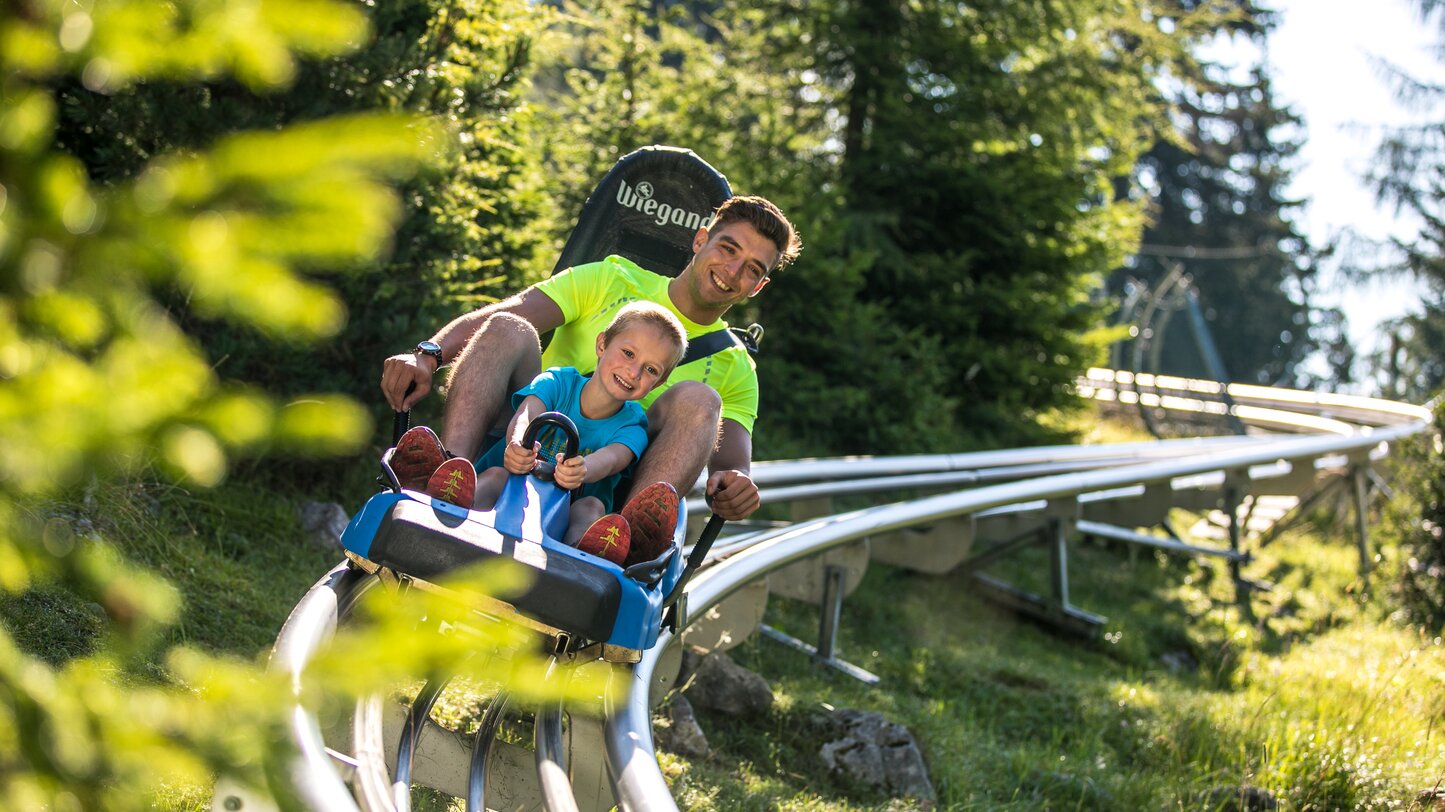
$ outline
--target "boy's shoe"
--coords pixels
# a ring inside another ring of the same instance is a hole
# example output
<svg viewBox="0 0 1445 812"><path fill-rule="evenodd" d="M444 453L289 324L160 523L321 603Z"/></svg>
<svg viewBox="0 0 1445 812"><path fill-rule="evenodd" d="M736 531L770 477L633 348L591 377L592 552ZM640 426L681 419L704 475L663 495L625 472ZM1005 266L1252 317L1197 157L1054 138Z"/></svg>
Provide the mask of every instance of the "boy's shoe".
<svg viewBox="0 0 1445 812"><path fill-rule="evenodd" d="M439 499L470 510L474 500L477 482L475 469L471 461L458 457L447 460L437 467L426 483L426 493L434 498Z"/></svg>
<svg viewBox="0 0 1445 812"><path fill-rule="evenodd" d="M446 452L439 438L428 426L416 426L405 432L397 443L390 462L391 467L402 487L419 491L427 489L431 476L451 455Z"/></svg>
<svg viewBox="0 0 1445 812"><path fill-rule="evenodd" d="M628 521L620 514L608 514L596 520L583 534L578 541L578 548L587 553L601 557L621 566L627 558L631 543L631 531Z"/></svg>
<svg viewBox="0 0 1445 812"><path fill-rule="evenodd" d="M627 563L631 564L651 560L662 554L672 542L678 514L679 498L675 489L670 483L658 482L644 487L632 496L623 507L621 513L632 529L632 543Z"/></svg>

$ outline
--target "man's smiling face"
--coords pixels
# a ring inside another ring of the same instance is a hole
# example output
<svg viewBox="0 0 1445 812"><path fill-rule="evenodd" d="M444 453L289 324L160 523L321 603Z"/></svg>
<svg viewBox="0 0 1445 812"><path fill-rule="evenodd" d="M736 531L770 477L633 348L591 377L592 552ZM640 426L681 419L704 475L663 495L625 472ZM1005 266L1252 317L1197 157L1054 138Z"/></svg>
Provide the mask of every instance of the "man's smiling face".
<svg viewBox="0 0 1445 812"><path fill-rule="evenodd" d="M717 318L730 307L747 300L761 289L780 256L778 247L749 223L739 221L697 232L694 239L694 258L682 274L688 301L676 303L683 312L698 323L707 323Z"/></svg>

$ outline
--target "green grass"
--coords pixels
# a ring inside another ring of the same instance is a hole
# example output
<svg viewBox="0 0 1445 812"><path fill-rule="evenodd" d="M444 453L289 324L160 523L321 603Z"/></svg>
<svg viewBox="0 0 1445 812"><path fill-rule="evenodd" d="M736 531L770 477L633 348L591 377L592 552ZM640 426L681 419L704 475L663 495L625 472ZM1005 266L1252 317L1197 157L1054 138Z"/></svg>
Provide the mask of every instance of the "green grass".
<svg viewBox="0 0 1445 812"><path fill-rule="evenodd" d="M271 492L254 482L232 482L211 491L197 491L149 482L97 486L77 503L45 506L39 510L84 515L102 536L115 542L126 557L155 571L180 589L186 606L167 641L249 657L266 652L289 611L309 586L341 558L340 547L325 551L308 541L296 515L297 507L308 498L300 494ZM55 663L89 650L100 628L99 607L88 607L58 589L42 588L2 602L0 616L25 650Z"/></svg>
<svg viewBox="0 0 1445 812"><path fill-rule="evenodd" d="M875 710L911 728L924 751L942 809L1208 809L1211 789L1252 784L1272 791L1285 809L1404 809L1445 775L1445 739L1433 727L1445 709L1445 654L1439 642L1391 625L1355 598L1354 548L1296 535L1265 549L1248 574L1276 581L1274 591L1254 596L1255 625L1240 622L1224 567L1082 543L1071 548L1074 603L1110 617L1098 642L1069 641L983 601L962 572L935 578L875 564L845 606L840 643L842 656L882 676L880 688L865 687L756 635L731 655L771 680L779 702L767 719L751 722L699 712L715 753L700 762L664 754L664 766L684 809L892 809L898 803L832 779L820 763L817 719L825 706ZM816 635L816 608L774 597L766 621L807 640ZM1045 568L1036 552L994 572L1017 582ZM1200 667L1173 674L1160 657L1186 652Z"/></svg>

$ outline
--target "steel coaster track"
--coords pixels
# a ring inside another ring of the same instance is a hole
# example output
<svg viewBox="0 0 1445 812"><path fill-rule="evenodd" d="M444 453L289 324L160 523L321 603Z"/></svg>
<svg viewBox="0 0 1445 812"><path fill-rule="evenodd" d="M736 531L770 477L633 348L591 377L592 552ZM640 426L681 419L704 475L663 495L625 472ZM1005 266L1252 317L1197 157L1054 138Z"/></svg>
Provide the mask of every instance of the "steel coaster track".
<svg viewBox="0 0 1445 812"><path fill-rule="evenodd" d="M1093 446L1062 446L962 454L759 462L753 474L768 504L854 493L943 491L898 502L746 532L719 543L686 589L688 618L700 618L759 579L810 558L875 536L962 517L996 515L1058 503L1100 502L1161 489L1178 493L1198 487L1229 487L1341 463L1366 467L1393 443L1428 426L1428 409L1373 399L1230 385L1233 414L1253 432L1246 435ZM328 641L358 596L377 581L341 564L326 574L299 602L278 637L270 666L289 673L298 691L289 726L298 752L272 780L284 782L307 808L318 810L408 810L413 755L427 726L426 713L442 685L428 685L414 703L397 746L395 770L386 768L381 699L358 702L351 755L327 748L315 713L300 702L300 680L307 663ZM677 809L655 758L651 724L652 701L670 686L668 659L677 654L672 635L664 630L656 645L608 689L601 722L573 716L564 734L567 709L560 704L537 711L534 727L535 774L507 808L661 810ZM1132 374L1094 369L1078 382L1081 395L1107 401L1146 398L1157 408L1197 412L1217 410L1220 401L1191 397L1219 384L1153 376L1142 394ZM468 811L486 808L488 765L495 761L495 738L508 698L503 694L492 699L469 751L465 790L452 793L466 798ZM264 798L223 781L218 785L215 809L256 810L272 808ZM1239 558L1238 552L1206 550L1148 536L1138 541ZM564 681L571 670L557 667L550 678ZM701 515L701 499L688 500L692 515ZM580 770L585 781L573 788Z"/></svg>

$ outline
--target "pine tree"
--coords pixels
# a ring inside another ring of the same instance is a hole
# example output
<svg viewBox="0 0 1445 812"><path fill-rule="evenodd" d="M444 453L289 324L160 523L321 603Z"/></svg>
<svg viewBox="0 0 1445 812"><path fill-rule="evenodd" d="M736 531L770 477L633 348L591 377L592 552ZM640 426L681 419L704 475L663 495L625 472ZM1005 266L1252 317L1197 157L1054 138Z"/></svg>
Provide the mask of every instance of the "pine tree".
<svg viewBox="0 0 1445 812"><path fill-rule="evenodd" d="M820 183L828 239L808 259L807 270L828 280L802 289L807 299L778 293L767 306L798 326L784 332L788 374L829 382L830 391L854 394L813 405L845 428L830 439L846 451L927 450L977 443L1014 443L1035 435L1039 415L1072 407L1071 379L1098 357L1099 346L1090 335L1102 316L1089 297L1101 270L1120 263L1142 227L1142 205L1115 187L1166 121L1152 81L1181 55L1181 44L1195 24L1186 14L1165 13L1157 4L990 3L956 6L869 0L864 2L811 4L796 11L806 19L822 96L836 104L831 170ZM853 301L829 340L819 340L801 314L830 292Z"/></svg>
<svg viewBox="0 0 1445 812"><path fill-rule="evenodd" d="M1422 223L1419 233L1411 238L1396 238L1389 241L1399 260L1385 263L1376 273L1406 275L1418 282L1423 292L1419 307L1388 326L1389 344L1374 365L1374 379L1385 396L1420 402L1437 395L1445 382L1445 212L1441 193L1445 181L1445 89L1395 71L1396 98L1424 114L1426 123L1395 129L1380 146L1377 165L1370 177L1381 201L1415 217ZM1416 0L1422 19L1445 35L1445 5L1435 0Z"/></svg>
<svg viewBox="0 0 1445 812"><path fill-rule="evenodd" d="M549 174L582 193L624 151L650 142L689 146L728 174L735 190L772 197L798 223L806 246L801 259L732 321L760 320L769 330L758 360L763 402L756 440L761 454L892 452L1008 442L1035 435L1039 415L1074 405L1070 382L1099 356L1101 310L1092 298L1102 270L1120 265L1143 226L1143 205L1117 184L1168 120L1153 82L1183 56L1183 43L1205 24L1171 4L995 3L966 7L886 1L718 3L638 2L565 4L576 24L540 84L559 116L546 131Z"/></svg>
<svg viewBox="0 0 1445 812"><path fill-rule="evenodd" d="M64 83L58 96L60 110L58 143L81 160L91 178L105 185L127 181L158 155L205 149L230 132L275 128L361 110L385 110L426 116L448 128L454 139L444 160L408 182L402 191L403 215L387 252L360 260L335 284L345 303L344 328L336 340L320 344L277 343L273 335L219 321L212 310L198 306L183 286L166 299L169 307L220 361L223 373L283 393L331 387L381 407L375 379L385 356L407 349L459 313L505 296L539 277L550 252L548 210L536 154L526 144L530 114L522 103L532 46L544 19L522 0L407 0L364 7L373 33L366 47L347 54L296 61L286 87L264 94L250 93L233 77L219 76L199 82L153 77L134 85L97 93L78 78ZM304 239L327 240L329 225L318 221Z"/></svg>
<svg viewBox="0 0 1445 812"><path fill-rule="evenodd" d="M1170 310L1185 307L1182 297L1164 289L1171 273L1182 275L1196 299L1229 380L1293 386L1308 382L1299 366L1311 353L1330 348L1338 377L1350 362L1341 339L1343 323L1340 314L1310 304L1317 285L1317 255L1289 217L1302 203L1284 195L1291 176L1290 162L1299 150L1300 117L1276 104L1268 76L1256 66L1245 80L1235 81L1224 66L1204 63L1179 87L1176 109L1179 137L1157 143L1140 162L1138 173L1154 212L1139 253L1112 275L1111 289L1120 295L1128 279L1140 282L1161 298L1153 333L1145 370L1205 378L1215 375L1184 313L1171 317ZM1236 36L1265 37L1267 20L1257 11L1254 17L1231 23Z"/></svg>

